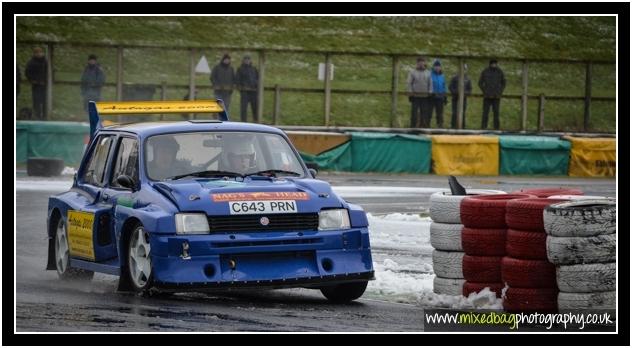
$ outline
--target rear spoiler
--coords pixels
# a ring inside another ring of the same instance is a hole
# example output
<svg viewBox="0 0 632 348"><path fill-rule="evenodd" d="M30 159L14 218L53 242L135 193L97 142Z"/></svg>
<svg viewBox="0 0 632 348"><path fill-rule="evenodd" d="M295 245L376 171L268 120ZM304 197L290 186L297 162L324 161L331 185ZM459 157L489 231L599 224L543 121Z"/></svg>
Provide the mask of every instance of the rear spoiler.
<svg viewBox="0 0 632 348"><path fill-rule="evenodd" d="M130 101L108 102L96 102L90 101L88 106L90 126L90 138L92 139L97 130L103 128L100 116L105 115L158 114L214 113L219 113L219 121L228 121L229 117L223 101L220 99L215 100L176 101Z"/></svg>

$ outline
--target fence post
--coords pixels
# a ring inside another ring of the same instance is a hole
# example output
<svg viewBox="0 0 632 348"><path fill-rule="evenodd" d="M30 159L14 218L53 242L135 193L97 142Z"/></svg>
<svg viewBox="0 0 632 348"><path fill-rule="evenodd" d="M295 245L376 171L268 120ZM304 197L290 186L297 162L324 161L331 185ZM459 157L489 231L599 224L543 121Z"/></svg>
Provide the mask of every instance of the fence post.
<svg viewBox="0 0 632 348"><path fill-rule="evenodd" d="M584 115L583 126L583 131L585 132L588 130L591 113L590 109L591 107L591 98L592 76L592 62L589 61L586 65L585 89Z"/></svg>
<svg viewBox="0 0 632 348"><path fill-rule="evenodd" d="M257 105L256 122L260 124L263 117L264 97L264 86L265 64L265 51L261 50L259 53L258 61L259 69L259 78L257 88Z"/></svg>
<svg viewBox="0 0 632 348"><path fill-rule="evenodd" d="M123 47L118 45L117 50L117 62L116 81L117 85L116 90L116 95L117 101L121 101L123 98L122 92L123 80Z"/></svg>
<svg viewBox="0 0 632 348"><path fill-rule="evenodd" d="M391 119L390 124L392 128L399 126L399 121L397 115L398 90L399 78L399 56L392 56L392 87L391 100Z"/></svg>
<svg viewBox="0 0 632 348"><path fill-rule="evenodd" d="M48 42L46 52L47 67L46 86L46 100L45 111L46 119L52 119L53 94L53 44Z"/></svg>
<svg viewBox="0 0 632 348"><path fill-rule="evenodd" d="M463 127L464 112L465 98L465 71L464 60L461 56L459 59L459 69L458 92L457 117L457 129L462 129Z"/></svg>
<svg viewBox="0 0 632 348"><path fill-rule="evenodd" d="M281 90L280 86L278 84L276 85L275 86L274 103L273 124L276 125L279 123L280 116Z"/></svg>
<svg viewBox="0 0 632 348"><path fill-rule="evenodd" d="M327 52L325 58L325 65L324 88L324 108L325 126L329 126L330 120L331 98L331 83L330 79L331 69L331 55Z"/></svg>
<svg viewBox="0 0 632 348"><path fill-rule="evenodd" d="M189 96L188 100L194 100L195 98L195 63L196 49L192 48L190 50L189 71L189 92L188 96Z"/></svg>
<svg viewBox="0 0 632 348"><path fill-rule="evenodd" d="M539 95L538 108L538 126L537 128L538 132L542 131L544 128L544 111L545 97L544 93Z"/></svg>
<svg viewBox="0 0 632 348"><path fill-rule="evenodd" d="M528 64L527 60L524 60L522 66L522 86L521 109L521 117L522 115L521 130L522 132L526 132L527 128L527 117L528 111L527 113L528 103Z"/></svg>

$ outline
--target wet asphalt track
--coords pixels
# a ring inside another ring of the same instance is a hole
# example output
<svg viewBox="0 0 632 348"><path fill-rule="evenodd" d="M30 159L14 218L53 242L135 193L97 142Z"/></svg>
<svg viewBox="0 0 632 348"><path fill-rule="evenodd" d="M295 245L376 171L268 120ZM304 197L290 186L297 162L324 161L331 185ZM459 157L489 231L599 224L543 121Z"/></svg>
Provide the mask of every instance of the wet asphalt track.
<svg viewBox="0 0 632 348"><path fill-rule="evenodd" d="M351 305L330 305L317 290L302 289L280 290L249 290L205 294L191 293L147 299L116 291L117 277L97 274L92 282L85 284L73 284L59 281L54 271L45 271L46 249L45 229L47 198L52 192L16 191L16 328L18 332L29 331L355 331L423 331L423 309L412 305L379 301L366 296ZM596 179L495 177L491 178L464 178L460 181L467 187L498 189L508 191L521 188L550 186L570 186L582 188L589 195L615 196L615 181ZM422 176L357 175L321 175L335 186L365 186L447 187L446 177ZM360 204L372 214L399 213L427 213L429 194L414 195L397 195L382 197L349 197L349 201ZM377 254L388 251L374 250Z"/></svg>

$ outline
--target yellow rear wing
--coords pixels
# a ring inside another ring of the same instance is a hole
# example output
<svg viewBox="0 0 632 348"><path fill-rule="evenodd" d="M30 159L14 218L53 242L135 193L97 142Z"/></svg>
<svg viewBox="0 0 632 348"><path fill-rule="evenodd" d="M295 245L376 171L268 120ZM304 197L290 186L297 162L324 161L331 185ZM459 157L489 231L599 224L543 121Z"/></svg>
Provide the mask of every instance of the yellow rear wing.
<svg viewBox="0 0 632 348"><path fill-rule="evenodd" d="M198 100L194 101L131 101L109 102L96 102L96 109L99 115L112 115L141 114L155 114L178 113L220 113L224 112L223 102L216 100Z"/></svg>
<svg viewBox="0 0 632 348"><path fill-rule="evenodd" d="M90 137L98 130L103 127L101 120L100 115L109 115L168 114L205 113L218 113L220 121L228 121L228 114L221 99L215 100L176 101L127 101L105 102L89 102Z"/></svg>

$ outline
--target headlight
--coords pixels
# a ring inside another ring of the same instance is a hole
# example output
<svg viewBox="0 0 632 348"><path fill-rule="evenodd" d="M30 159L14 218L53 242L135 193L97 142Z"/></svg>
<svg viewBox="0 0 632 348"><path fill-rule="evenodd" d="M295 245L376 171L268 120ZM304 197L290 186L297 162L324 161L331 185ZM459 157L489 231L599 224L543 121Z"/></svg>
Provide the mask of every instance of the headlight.
<svg viewBox="0 0 632 348"><path fill-rule="evenodd" d="M210 233L207 217L205 214L195 213L197 214L182 213L184 214L175 214L176 230L176 234L206 234Z"/></svg>
<svg viewBox="0 0 632 348"><path fill-rule="evenodd" d="M345 229L350 228L350 221L347 209L329 209L320 211L319 216L319 230Z"/></svg>

